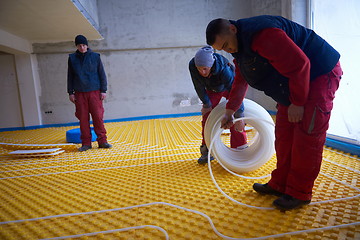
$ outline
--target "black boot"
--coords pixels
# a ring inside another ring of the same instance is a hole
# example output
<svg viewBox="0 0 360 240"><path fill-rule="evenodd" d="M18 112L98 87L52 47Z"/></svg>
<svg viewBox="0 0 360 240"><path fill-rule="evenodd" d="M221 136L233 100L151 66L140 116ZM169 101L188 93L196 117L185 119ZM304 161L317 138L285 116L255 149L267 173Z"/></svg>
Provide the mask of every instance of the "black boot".
<svg viewBox="0 0 360 240"><path fill-rule="evenodd" d="M86 151L92 148L91 144L90 146L88 145L81 145L83 146L78 149L80 152Z"/></svg>
<svg viewBox="0 0 360 240"><path fill-rule="evenodd" d="M261 194L272 195L278 196L282 196L284 194L280 192L275 190L268 185L268 183L264 184L256 183L253 184L253 189L257 192Z"/></svg>
<svg viewBox="0 0 360 240"><path fill-rule="evenodd" d="M199 165L200 164L204 164L208 162L208 149L206 145L201 145L200 148L201 156L198 160ZM214 159L210 154L210 161L214 160Z"/></svg>
<svg viewBox="0 0 360 240"><path fill-rule="evenodd" d="M301 207L301 206L309 204L312 201L310 200L305 200L307 201L301 200L300 200L289 195L283 195L283 196L277 199L273 202L273 205L277 207L279 209L283 211L294 209Z"/></svg>
<svg viewBox="0 0 360 240"><path fill-rule="evenodd" d="M99 144L99 146L97 147L102 148L112 148L112 145L106 142L106 143Z"/></svg>

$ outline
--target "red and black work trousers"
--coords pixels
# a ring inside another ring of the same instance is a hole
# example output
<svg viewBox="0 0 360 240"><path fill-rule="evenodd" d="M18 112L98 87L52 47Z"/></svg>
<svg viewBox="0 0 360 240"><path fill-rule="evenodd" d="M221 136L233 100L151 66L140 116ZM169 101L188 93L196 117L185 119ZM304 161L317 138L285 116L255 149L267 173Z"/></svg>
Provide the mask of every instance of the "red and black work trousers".
<svg viewBox="0 0 360 240"><path fill-rule="evenodd" d="M76 101L75 102L76 109L75 116L79 119L80 123L81 139L83 145L91 146L91 140L92 138L90 126L90 113L93 121L94 130L97 136L97 140L98 144L102 144L107 142L106 131L104 125L103 118L104 112L103 103L101 99L101 94L99 90L95 91L85 92L76 92L75 97Z"/></svg>
<svg viewBox="0 0 360 240"><path fill-rule="evenodd" d="M271 179L269 182L269 186L276 190L284 193L301 200L311 200L314 183L320 171L322 160L323 147L326 139L326 132L329 126L329 121L336 90L338 89L342 73L340 63L338 63L331 72L320 76L310 82L309 94L308 99L304 106L304 113L302 121L294 123L288 121L288 107L279 104L276 117L275 136L275 144L277 160L277 164L276 168L272 173Z"/></svg>
<svg viewBox="0 0 360 240"><path fill-rule="evenodd" d="M247 143L247 138L246 133L245 131L239 132L235 130L235 129L233 125L230 129L230 144L231 148L236 148L243 145ZM215 108L219 103L222 97L225 97L227 100L229 96L229 91L218 92L208 91L207 92L213 108ZM210 112L209 112L202 116L202 145L204 145L205 144L204 131L205 124Z"/></svg>

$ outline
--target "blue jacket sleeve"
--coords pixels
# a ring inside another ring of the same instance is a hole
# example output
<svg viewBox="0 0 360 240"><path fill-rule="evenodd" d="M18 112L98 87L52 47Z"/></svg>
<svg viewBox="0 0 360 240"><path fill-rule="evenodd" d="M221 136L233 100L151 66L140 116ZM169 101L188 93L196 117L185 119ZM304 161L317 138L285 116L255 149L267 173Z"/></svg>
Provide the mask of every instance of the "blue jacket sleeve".
<svg viewBox="0 0 360 240"><path fill-rule="evenodd" d="M221 73L221 80L223 83L226 90L230 91L231 89L234 78L234 68L229 62L228 65L224 67Z"/></svg>
<svg viewBox="0 0 360 240"><path fill-rule="evenodd" d="M236 118L240 118L245 116L244 114L245 106L244 108L244 103L242 102L238 110L234 113L234 117Z"/></svg>
<svg viewBox="0 0 360 240"><path fill-rule="evenodd" d="M102 62L100 57L99 55L98 71L100 82L100 90L102 93L106 93L107 89L107 79Z"/></svg>
<svg viewBox="0 0 360 240"><path fill-rule="evenodd" d="M234 80L235 72L235 67L229 63L227 63L227 66L223 69L221 77L226 89L229 91L230 91ZM244 106L243 102L242 102L238 110L234 113L234 117L237 118L244 117Z"/></svg>
<svg viewBox="0 0 360 240"><path fill-rule="evenodd" d="M74 94L74 88L73 84L74 76L73 69L71 63L70 56L68 59L68 65L67 82L67 91L69 95Z"/></svg>
<svg viewBox="0 0 360 240"><path fill-rule="evenodd" d="M212 106L211 102L206 92L205 84L201 80L198 73L194 71L197 71L192 59L189 64L189 69L193 84L198 96L202 102L204 108L208 108Z"/></svg>

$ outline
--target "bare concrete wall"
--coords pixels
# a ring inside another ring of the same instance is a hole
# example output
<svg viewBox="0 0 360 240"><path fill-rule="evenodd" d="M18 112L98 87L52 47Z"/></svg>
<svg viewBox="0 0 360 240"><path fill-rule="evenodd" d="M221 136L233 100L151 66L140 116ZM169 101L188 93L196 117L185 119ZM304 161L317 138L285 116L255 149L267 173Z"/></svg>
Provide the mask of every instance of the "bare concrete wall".
<svg viewBox="0 0 360 240"><path fill-rule="evenodd" d="M19 97L19 93L16 75L14 55L8 54L0 54L0 76L2 87L1 85L0 92L0 128L9 128L23 126L21 111L21 106Z"/></svg>
<svg viewBox="0 0 360 240"><path fill-rule="evenodd" d="M89 16L87 17L91 17L91 18L94 22L96 28L98 28L99 22L98 15L97 4L97 0L77 0L82 6L85 9ZM73 3L76 4L76 2Z"/></svg>
<svg viewBox="0 0 360 240"><path fill-rule="evenodd" d="M188 63L199 47L205 44L205 29L208 22L215 18L221 17L235 19L251 16L251 0L227 0L223 1L209 0L194 1L190 0L177 1L173 0L152 1L142 0L127 1L123 0L98 0L98 14L101 34L105 37L102 41L90 41L89 45L94 50L101 53L109 84L108 98L105 102L105 119L113 119L129 117L163 114L197 112L201 110L188 70ZM67 54L75 50L73 42L53 44L33 44L34 51L37 55L42 92L40 100L43 120L44 124L73 122L77 121L74 115L74 106L68 99L66 89Z"/></svg>
<svg viewBox="0 0 360 240"><path fill-rule="evenodd" d="M310 2L312 1L304 0L292 0L291 3L291 19L296 22L304 26L309 28L311 27L310 18Z"/></svg>
<svg viewBox="0 0 360 240"><path fill-rule="evenodd" d="M105 103L105 119L114 119L130 117L165 114L196 112L200 111L199 101L193 87L188 70L188 63L199 47L205 45L205 28L210 20L220 17L231 19L236 19L264 14L281 15L291 18L294 13L294 6L303 5L304 0L201 0L197 1L187 0L180 1L172 0L97 0L97 5L99 24L99 30L105 40L90 40L89 45L93 50L101 53L109 84L108 97ZM68 54L74 51L75 47L73 42L60 42L62 43L32 44L38 60L42 93L40 99L41 111L44 124L73 122L77 121L74 115L74 106L68 99L66 92L66 78ZM275 111L276 103L261 92L250 88L246 97L257 102L267 109ZM296 11L297 16L302 16L302 11ZM223 53L227 58L232 59L230 54Z"/></svg>

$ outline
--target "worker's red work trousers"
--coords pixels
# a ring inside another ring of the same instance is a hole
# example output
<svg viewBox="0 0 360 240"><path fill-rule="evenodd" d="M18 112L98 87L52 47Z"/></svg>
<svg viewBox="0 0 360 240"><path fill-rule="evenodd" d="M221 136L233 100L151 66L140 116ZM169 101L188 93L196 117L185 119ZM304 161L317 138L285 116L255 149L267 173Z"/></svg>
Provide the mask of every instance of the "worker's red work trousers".
<svg viewBox="0 0 360 240"><path fill-rule="evenodd" d="M278 111L276 116L275 139L275 144L277 160L277 164L276 169L272 172L272 176L269 182L269 186L276 190L284 193L301 200L311 200L312 196L312 189L315 181L320 171L323 149L329 124L330 114L333 107L333 101L335 92L338 88L342 73L339 62L330 73L322 75L310 82L310 86L308 99L304 106L304 113L302 121L298 123L292 123L288 121L288 107L283 105L278 104Z"/></svg>
<svg viewBox="0 0 360 240"><path fill-rule="evenodd" d="M106 131L103 120L104 110L102 101L100 98L100 91L99 91L83 92L76 92L75 97L76 101L75 102L76 109L75 116L79 119L80 123L80 127L82 144L83 145L91 146L91 139L92 137L90 127L90 113L93 121L94 130L97 136L97 141L100 145L107 142Z"/></svg>
<svg viewBox="0 0 360 240"><path fill-rule="evenodd" d="M241 132L236 131L233 125L230 129L230 144L231 148L236 148L243 145L247 143L247 138L246 133L245 131ZM222 97L224 97L228 100L229 92L227 91L219 92L207 91L207 93L211 102L213 108L215 108L219 103ZM209 111L207 114L203 115L202 120L202 137L203 137L202 141L202 145L206 144L205 143L204 134L204 129L206 121L210 113Z"/></svg>

